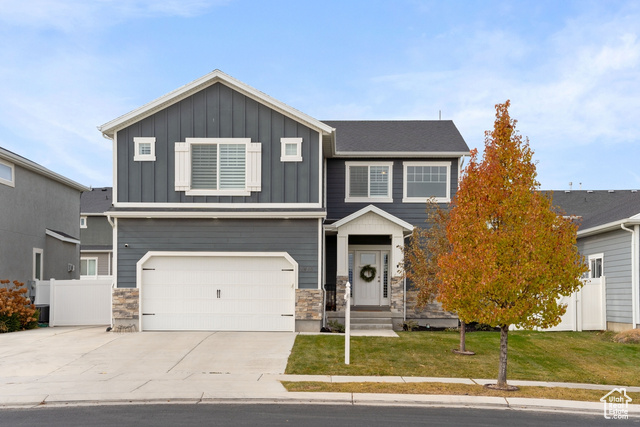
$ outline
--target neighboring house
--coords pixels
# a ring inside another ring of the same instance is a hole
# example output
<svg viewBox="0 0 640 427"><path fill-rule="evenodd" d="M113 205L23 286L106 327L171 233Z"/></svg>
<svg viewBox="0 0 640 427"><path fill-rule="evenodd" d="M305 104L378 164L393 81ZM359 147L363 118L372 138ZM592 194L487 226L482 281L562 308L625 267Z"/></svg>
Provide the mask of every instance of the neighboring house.
<svg viewBox="0 0 640 427"><path fill-rule="evenodd" d="M113 229L108 220L106 213L112 206L112 188L107 186L102 188L93 188L88 192L84 192L81 197L80 224L81 255L80 266L80 279L95 279L112 275L113 243Z"/></svg>
<svg viewBox="0 0 640 427"><path fill-rule="evenodd" d="M80 194L90 189L5 149L0 148L0 279L15 280L26 283L31 280L50 279L75 279L79 277L80 245Z"/></svg>
<svg viewBox="0 0 640 427"><path fill-rule="evenodd" d="M581 254L585 257L590 269L587 277L594 278L605 277L606 305L606 319L607 329L616 331L637 328L640 324L640 194L635 190L595 191L581 191L558 191L553 193L553 203L564 210L567 215L576 216L580 223L577 243Z"/></svg>
<svg viewBox="0 0 640 427"><path fill-rule="evenodd" d="M106 214L114 227L113 262L116 284L113 297L113 324L136 324L143 330L319 330L324 318L324 288L337 288L335 318L344 312L346 281L352 282L353 307L386 313L398 326L405 316L423 316L406 304L410 296L397 266L403 255L398 247L415 226L424 225L427 198L434 197L441 202L449 202L457 189L461 159L470 151L452 121L320 121L309 116L217 70L99 128L103 135L113 140L114 171L113 206ZM456 317L432 308L434 315L456 325ZM363 272L370 280L360 279Z"/></svg>

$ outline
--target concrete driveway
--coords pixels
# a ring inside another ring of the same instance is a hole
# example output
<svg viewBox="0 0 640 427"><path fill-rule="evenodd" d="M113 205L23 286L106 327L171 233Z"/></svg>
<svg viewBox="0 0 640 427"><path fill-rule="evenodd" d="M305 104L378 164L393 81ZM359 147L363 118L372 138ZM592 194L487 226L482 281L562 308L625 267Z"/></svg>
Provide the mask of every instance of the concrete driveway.
<svg viewBox="0 0 640 427"><path fill-rule="evenodd" d="M130 399L141 400L213 397L217 395L250 395L254 393L281 392L285 389L276 381L256 383L263 374L283 374L296 334L281 332L136 332L123 333L105 332L105 327L56 327L4 334L0 334L0 404L22 404L34 401L115 400Z"/></svg>

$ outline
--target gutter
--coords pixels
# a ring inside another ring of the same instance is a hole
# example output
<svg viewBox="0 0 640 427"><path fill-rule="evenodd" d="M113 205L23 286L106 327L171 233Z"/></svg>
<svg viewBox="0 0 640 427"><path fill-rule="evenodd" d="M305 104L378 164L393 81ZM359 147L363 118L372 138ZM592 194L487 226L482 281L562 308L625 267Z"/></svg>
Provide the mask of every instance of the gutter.
<svg viewBox="0 0 640 427"><path fill-rule="evenodd" d="M621 229L631 233L631 279L632 301L632 328L636 329L639 323L638 318L638 293L640 284L639 275L638 249L637 247L638 233L640 226L635 224L633 230L626 227L624 223L620 225Z"/></svg>

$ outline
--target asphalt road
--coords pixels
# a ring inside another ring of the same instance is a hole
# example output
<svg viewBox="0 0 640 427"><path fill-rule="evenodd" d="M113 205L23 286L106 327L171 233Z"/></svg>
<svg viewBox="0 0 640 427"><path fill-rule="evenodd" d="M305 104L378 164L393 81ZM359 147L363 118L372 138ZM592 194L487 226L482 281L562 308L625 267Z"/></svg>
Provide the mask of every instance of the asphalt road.
<svg viewBox="0 0 640 427"><path fill-rule="evenodd" d="M399 407L383 406L260 404L164 404L160 405L117 405L61 407L42 407L31 409L0 409L0 426L45 426L49 427L90 426L94 427L105 426L172 426L284 426L325 427L329 426L370 427L423 426L526 426L545 427L560 426L567 427L640 425L640 418L629 421L605 420L603 416L557 413L545 413L511 410L486 410L480 409Z"/></svg>

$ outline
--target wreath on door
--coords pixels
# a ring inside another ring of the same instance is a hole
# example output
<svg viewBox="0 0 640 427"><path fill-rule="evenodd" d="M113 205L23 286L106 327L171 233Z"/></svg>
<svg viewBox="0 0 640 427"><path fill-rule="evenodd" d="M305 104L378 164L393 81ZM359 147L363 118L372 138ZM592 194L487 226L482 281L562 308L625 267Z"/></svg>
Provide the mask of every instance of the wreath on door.
<svg viewBox="0 0 640 427"><path fill-rule="evenodd" d="M360 277L363 281L368 282L372 282L376 276L377 271L375 267L367 264L368 265L363 266L360 272Z"/></svg>

